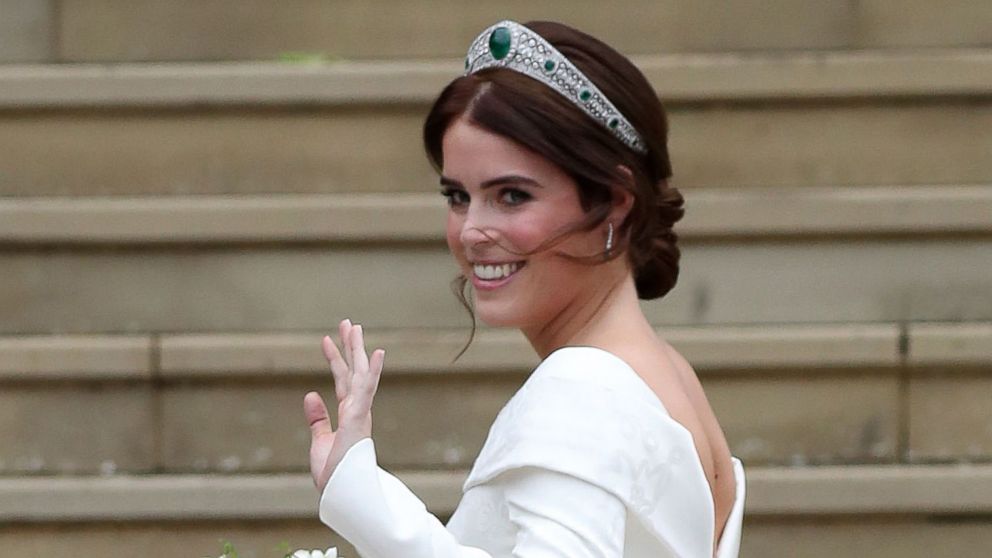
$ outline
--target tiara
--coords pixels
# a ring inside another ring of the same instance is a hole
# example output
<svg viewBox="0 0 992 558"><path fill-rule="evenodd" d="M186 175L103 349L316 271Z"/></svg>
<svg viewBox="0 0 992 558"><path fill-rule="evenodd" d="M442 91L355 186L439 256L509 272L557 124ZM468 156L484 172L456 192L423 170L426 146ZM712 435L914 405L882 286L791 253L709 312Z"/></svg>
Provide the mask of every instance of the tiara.
<svg viewBox="0 0 992 558"><path fill-rule="evenodd" d="M504 20L491 26L478 35L469 48L465 63L465 76L484 69L496 67L510 69L542 82L559 93L605 127L622 142L638 153L646 153L645 144L634 127L601 91L561 53L542 37L525 26L509 20Z"/></svg>

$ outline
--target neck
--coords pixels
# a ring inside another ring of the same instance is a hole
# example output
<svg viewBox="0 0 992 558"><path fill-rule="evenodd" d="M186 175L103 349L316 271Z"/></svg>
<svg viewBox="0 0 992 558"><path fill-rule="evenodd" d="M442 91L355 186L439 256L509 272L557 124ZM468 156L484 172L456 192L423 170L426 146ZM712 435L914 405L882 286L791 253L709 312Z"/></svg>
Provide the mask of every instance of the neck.
<svg viewBox="0 0 992 558"><path fill-rule="evenodd" d="M653 329L641 311L633 279L627 272L604 287L597 289L592 294L579 297L546 323L521 329L542 360L557 349L566 346L591 346L608 349L617 344L624 344L647 335L654 337Z"/></svg>

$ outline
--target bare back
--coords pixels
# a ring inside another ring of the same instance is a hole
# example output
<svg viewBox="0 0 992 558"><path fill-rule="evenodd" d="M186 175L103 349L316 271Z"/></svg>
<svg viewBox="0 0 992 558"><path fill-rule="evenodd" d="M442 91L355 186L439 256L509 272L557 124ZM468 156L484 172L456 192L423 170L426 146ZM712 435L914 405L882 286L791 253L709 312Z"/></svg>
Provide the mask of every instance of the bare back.
<svg viewBox="0 0 992 558"><path fill-rule="evenodd" d="M616 353L626 361L654 392L674 419L690 432L714 499L715 522L714 547L719 540L734 503L736 492L736 483L730 451L722 430L705 395L695 372L686 360L673 348L659 339L651 350L644 350L643 345L635 350L628 346L627 350L619 349Z"/></svg>

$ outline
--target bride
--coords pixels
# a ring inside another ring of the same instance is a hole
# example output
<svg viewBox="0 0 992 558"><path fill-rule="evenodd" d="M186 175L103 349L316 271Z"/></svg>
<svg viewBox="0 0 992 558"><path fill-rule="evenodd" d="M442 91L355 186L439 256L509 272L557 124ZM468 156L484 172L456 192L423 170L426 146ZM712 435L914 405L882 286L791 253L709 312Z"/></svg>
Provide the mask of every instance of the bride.
<svg viewBox="0 0 992 558"><path fill-rule="evenodd" d="M339 327L341 349L327 336L322 345L334 377L339 425L333 431L325 404L317 393L308 393L303 403L313 436L309 462L320 497L319 517L367 558L598 557L736 557L739 551L745 482L740 462L734 459L692 367L658 335L640 310L639 299L658 299L676 285L679 255L672 226L682 217L682 196L668 184L670 173L665 112L647 80L625 57L588 35L558 23L502 21L483 31L470 46L463 75L448 85L435 102L423 128L427 154L441 175L441 192L449 204L445 237L470 295L462 300L487 325L520 328L542 361L499 414L464 485L462 501L445 527L403 483L378 467L371 432L371 406L384 361L383 349L366 354L362 327L345 320Z"/></svg>

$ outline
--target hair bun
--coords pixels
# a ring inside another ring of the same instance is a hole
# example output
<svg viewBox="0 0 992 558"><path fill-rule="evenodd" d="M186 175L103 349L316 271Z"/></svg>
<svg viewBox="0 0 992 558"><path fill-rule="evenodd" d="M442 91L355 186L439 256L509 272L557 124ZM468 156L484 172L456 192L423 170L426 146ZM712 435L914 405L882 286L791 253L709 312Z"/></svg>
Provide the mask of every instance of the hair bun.
<svg viewBox="0 0 992 558"><path fill-rule="evenodd" d="M632 254L633 258L635 283L639 298L649 300L660 298L669 292L676 284L679 272L680 251L677 245L678 236L672 228L684 215L684 199L679 191L663 182L657 197L654 218L645 229L642 239L634 249Z"/></svg>

